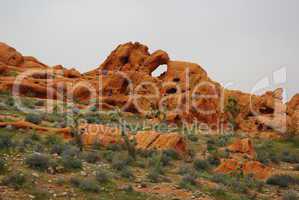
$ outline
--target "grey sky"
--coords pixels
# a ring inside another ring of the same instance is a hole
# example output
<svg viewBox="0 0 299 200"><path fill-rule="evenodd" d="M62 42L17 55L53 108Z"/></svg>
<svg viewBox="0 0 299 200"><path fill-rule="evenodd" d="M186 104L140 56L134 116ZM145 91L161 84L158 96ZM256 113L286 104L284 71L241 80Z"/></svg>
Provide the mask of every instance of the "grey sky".
<svg viewBox="0 0 299 200"><path fill-rule="evenodd" d="M269 89L282 86L286 88L288 97L299 91L299 83L298 79L299 71L299 0L150 0L11 0L1 0L0 7L0 40L13 46L26 55L32 55L50 65L61 64L67 67L75 67L83 72L93 69L104 60L107 55L120 43L131 41L139 41L148 45L151 51L158 49L167 50L172 60L185 60L200 63L212 78L224 84L232 83L230 88L241 89L245 91L251 91L258 81L268 76L271 83ZM278 85L273 83L272 73L282 67L286 67L287 84Z"/></svg>

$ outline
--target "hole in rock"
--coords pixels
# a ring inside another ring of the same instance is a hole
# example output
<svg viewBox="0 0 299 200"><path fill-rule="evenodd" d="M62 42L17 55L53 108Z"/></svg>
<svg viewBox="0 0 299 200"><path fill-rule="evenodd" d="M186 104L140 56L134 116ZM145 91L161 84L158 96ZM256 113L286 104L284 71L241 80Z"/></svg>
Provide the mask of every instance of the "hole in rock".
<svg viewBox="0 0 299 200"><path fill-rule="evenodd" d="M177 89L175 88L170 88L166 90L166 93L169 94L173 94L177 92Z"/></svg>

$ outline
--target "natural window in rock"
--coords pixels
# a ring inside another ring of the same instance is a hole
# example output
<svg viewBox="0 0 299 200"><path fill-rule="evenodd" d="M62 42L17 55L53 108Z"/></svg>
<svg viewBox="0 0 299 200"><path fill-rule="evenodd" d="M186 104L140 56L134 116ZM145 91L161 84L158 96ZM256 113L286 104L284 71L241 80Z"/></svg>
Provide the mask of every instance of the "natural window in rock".
<svg viewBox="0 0 299 200"><path fill-rule="evenodd" d="M174 78L173 81L175 82L179 82L181 80L178 78Z"/></svg>
<svg viewBox="0 0 299 200"><path fill-rule="evenodd" d="M166 90L166 93L171 94L173 94L177 92L177 89L175 88L170 88Z"/></svg>
<svg viewBox="0 0 299 200"><path fill-rule="evenodd" d="M160 76L167 71L167 65L160 65L159 67L154 70L151 74L151 76L155 77L159 77Z"/></svg>
<svg viewBox="0 0 299 200"><path fill-rule="evenodd" d="M272 108L267 107L263 107L261 108L260 109L260 113L263 114L273 114L274 113L274 109Z"/></svg>

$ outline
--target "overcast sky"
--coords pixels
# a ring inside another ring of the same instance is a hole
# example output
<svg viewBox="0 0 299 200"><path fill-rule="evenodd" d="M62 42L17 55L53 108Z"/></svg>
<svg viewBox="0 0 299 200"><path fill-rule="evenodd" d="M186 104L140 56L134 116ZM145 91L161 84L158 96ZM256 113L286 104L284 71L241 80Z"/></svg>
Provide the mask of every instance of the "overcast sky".
<svg viewBox="0 0 299 200"><path fill-rule="evenodd" d="M130 41L138 41L149 46L151 51L162 49L168 52L172 60L184 60L199 63L209 73L210 77L231 88L257 92L254 88L261 87L268 81L270 85L267 89L286 87L288 97L299 91L299 0L293 0L12 0L1 0L0 7L0 40L13 46L25 55L33 55L45 63L51 65L61 64L67 67L74 67L83 72L93 69L101 63L105 58L118 44ZM284 70L273 73L282 68L286 70L286 83L284 83Z"/></svg>

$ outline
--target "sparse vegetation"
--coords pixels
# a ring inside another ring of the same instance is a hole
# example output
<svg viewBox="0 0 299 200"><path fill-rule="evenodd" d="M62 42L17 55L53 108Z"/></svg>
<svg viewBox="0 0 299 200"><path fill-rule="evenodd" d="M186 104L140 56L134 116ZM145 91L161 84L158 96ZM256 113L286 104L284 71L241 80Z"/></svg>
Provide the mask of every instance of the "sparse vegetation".
<svg viewBox="0 0 299 200"><path fill-rule="evenodd" d="M82 162L81 160L74 157L67 156L63 156L61 160L62 166L65 168L63 169L70 170L78 170L82 168Z"/></svg>
<svg viewBox="0 0 299 200"><path fill-rule="evenodd" d="M32 123L36 124L40 124L42 120L42 119L41 115L30 113L32 114L27 114L25 120Z"/></svg>
<svg viewBox="0 0 299 200"><path fill-rule="evenodd" d="M290 185L295 184L299 184L299 179L295 177L293 177L289 175L275 175L273 176L272 176L268 179L266 183L270 185L275 185L281 187L288 187Z"/></svg>
<svg viewBox="0 0 299 200"><path fill-rule="evenodd" d="M209 169L210 167L209 162L205 160L202 160L198 159L194 161L193 165L195 170L200 171L204 171Z"/></svg>
<svg viewBox="0 0 299 200"><path fill-rule="evenodd" d="M48 169L50 165L50 161L49 156L43 154L35 153L30 155L26 158L25 162L30 168L42 171L44 171Z"/></svg>
<svg viewBox="0 0 299 200"><path fill-rule="evenodd" d="M5 172L6 168L6 161L0 158L0 174L3 174Z"/></svg>
<svg viewBox="0 0 299 200"><path fill-rule="evenodd" d="M297 192L291 190L286 192L283 194L283 199L281 200L298 200L299 198L299 196Z"/></svg>
<svg viewBox="0 0 299 200"><path fill-rule="evenodd" d="M181 187L185 189L194 189L196 186L197 185L196 181L196 177L195 177L191 175L187 174L188 175L184 175L181 180L179 184L180 186Z"/></svg>
<svg viewBox="0 0 299 200"><path fill-rule="evenodd" d="M100 183L107 183L110 179L108 172L104 170L100 169L96 171L96 180Z"/></svg>
<svg viewBox="0 0 299 200"><path fill-rule="evenodd" d="M83 153L83 158L86 162L91 163L95 163L100 160L100 157L98 153L96 152L87 152Z"/></svg>
<svg viewBox="0 0 299 200"><path fill-rule="evenodd" d="M22 173L17 171L7 175L2 181L2 184L13 188L15 189L19 189L25 185L27 181L27 180L26 176Z"/></svg>
<svg viewBox="0 0 299 200"><path fill-rule="evenodd" d="M96 181L91 179L82 179L76 178L72 178L71 177L70 182L73 186L78 188L82 190L82 191L89 192L99 192L100 190L99 186L98 186Z"/></svg>

